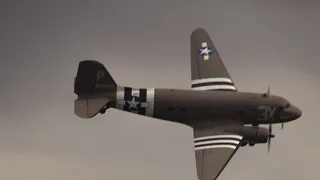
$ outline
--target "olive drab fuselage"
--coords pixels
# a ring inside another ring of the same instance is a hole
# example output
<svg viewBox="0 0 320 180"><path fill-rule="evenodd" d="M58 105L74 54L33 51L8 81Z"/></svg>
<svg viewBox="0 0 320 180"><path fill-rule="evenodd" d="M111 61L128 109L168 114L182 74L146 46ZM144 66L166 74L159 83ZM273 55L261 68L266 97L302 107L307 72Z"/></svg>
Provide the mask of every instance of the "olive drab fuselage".
<svg viewBox="0 0 320 180"><path fill-rule="evenodd" d="M242 121L245 124L258 124L277 123L279 119L277 115L277 110L281 107L285 100L285 99L275 96L268 96L256 93L219 91L200 91L194 90L172 89L135 88L127 87L118 87L116 98L115 108L126 111L138 114L170 121L182 123L188 125L192 125L195 123L200 123L217 119L233 119Z"/></svg>

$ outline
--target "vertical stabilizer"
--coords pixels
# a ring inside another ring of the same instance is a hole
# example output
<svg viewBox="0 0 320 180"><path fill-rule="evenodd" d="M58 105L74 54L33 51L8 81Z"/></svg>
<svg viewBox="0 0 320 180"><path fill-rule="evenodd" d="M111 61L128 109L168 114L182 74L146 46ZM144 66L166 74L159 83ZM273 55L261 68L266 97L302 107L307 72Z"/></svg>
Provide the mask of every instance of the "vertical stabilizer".
<svg viewBox="0 0 320 180"><path fill-rule="evenodd" d="M112 77L104 66L104 65L97 61L91 60L85 60L80 62L78 68L77 75L75 79L74 89L74 93L78 95L78 99L74 101L74 111L76 115L82 118L89 118L93 117L100 112L108 108L107 104L116 98L117 85Z"/></svg>

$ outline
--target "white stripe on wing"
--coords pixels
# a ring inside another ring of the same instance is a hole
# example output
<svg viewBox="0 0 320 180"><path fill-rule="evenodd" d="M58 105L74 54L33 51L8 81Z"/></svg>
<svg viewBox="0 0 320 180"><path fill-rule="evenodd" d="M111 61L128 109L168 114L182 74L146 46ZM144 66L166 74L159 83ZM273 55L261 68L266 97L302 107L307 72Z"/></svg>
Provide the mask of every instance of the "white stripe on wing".
<svg viewBox="0 0 320 180"><path fill-rule="evenodd" d="M217 148L228 148L235 149L240 143L243 137L238 135L216 135L212 136L200 137L194 139L194 146L196 151L199 150Z"/></svg>

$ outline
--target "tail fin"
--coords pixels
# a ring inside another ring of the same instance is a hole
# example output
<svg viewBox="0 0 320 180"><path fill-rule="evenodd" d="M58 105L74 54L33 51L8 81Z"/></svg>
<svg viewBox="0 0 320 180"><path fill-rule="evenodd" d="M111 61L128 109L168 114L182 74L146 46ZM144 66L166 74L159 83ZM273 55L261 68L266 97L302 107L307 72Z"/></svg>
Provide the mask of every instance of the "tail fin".
<svg viewBox="0 0 320 180"><path fill-rule="evenodd" d="M101 111L105 111L107 103L111 101L116 95L117 85L112 77L106 69L102 63L92 60L84 60L79 63L77 75L75 79L74 89L74 93L78 95L78 99L74 101L74 111L76 115L82 118L89 118L93 117Z"/></svg>
<svg viewBox="0 0 320 180"><path fill-rule="evenodd" d="M117 86L117 85L114 80L104 66L104 65L99 62L92 60L84 60L79 63L77 75L75 81L74 87L74 91L77 95L81 96L82 95L95 93L112 92L116 90Z"/></svg>

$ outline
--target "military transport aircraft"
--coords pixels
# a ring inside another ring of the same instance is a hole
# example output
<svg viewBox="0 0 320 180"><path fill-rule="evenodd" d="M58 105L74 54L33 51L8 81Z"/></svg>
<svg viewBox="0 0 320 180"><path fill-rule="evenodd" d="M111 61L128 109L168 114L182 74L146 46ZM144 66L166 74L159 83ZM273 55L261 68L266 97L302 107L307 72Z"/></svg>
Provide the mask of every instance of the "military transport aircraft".
<svg viewBox="0 0 320 180"><path fill-rule="evenodd" d="M192 127L194 131L194 144L198 178L201 180L214 180L218 177L240 146L244 146L248 144L252 146L256 143L268 143L268 150L270 146L270 141L273 137L271 124L288 122L299 118L302 114L301 110L282 97L269 94L269 90L265 93L239 92L222 61L207 32L203 28L198 28L193 31L191 35L191 89L137 88L117 85L116 83L103 64L93 60L85 60L80 62L78 68L77 75L75 79L74 92L78 95L78 99L74 101L75 114L82 118L91 118L95 116L99 113L105 113L108 108L113 108L163 120L181 123ZM269 129L257 126L260 124L270 124Z"/></svg>

